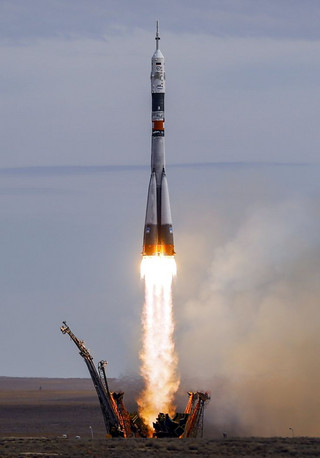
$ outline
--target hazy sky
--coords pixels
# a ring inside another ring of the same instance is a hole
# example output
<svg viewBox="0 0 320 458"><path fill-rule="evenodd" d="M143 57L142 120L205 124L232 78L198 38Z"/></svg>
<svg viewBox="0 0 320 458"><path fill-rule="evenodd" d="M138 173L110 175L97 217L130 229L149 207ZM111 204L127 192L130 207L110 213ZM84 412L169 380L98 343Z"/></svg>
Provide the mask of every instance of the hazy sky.
<svg viewBox="0 0 320 458"><path fill-rule="evenodd" d="M139 1L30 0L26 1L2 0L0 4L1 102L1 163L3 167L38 165L64 165L145 164L148 159L150 123L150 102L149 85L150 59L154 46L155 20L160 19L161 45L166 58L167 78L167 126L168 162L221 161L316 161L320 134L316 121L319 117L319 34L320 6L317 1L187 1L161 1L158 7L155 2Z"/></svg>
<svg viewBox="0 0 320 458"><path fill-rule="evenodd" d="M107 358L109 375L137 374L143 287L138 277L150 159L150 60L154 50L155 21L160 19L161 47L166 59L166 151L179 274L175 286L176 341L182 378L197 374L205 379L213 393L221 391L208 410L216 425L237 424L242 431L267 434L286 434L289 426L297 426L302 434L318 434L320 430L318 391L320 381L319 352L319 299L320 167L319 163L320 67L320 5L318 1L183 0L154 2L147 1L51 0L0 0L0 141L0 217L1 247L0 280L1 289L0 356L1 375L14 376L87 377L87 370L71 341L58 331L62 320L66 319L78 337L86 340L96 362Z"/></svg>

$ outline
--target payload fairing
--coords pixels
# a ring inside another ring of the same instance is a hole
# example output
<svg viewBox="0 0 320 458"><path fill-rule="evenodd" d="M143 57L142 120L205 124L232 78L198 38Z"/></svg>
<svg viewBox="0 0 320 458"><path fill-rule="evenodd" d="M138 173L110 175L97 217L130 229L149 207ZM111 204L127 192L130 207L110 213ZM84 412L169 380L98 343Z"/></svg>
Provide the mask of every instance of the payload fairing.
<svg viewBox="0 0 320 458"><path fill-rule="evenodd" d="M159 26L157 21L156 38L156 49L152 57L151 66L152 119L151 169L151 176L149 185L147 203L142 256L154 256L158 255L171 256L175 255L174 248L172 222L167 179L165 171L165 147L164 124L165 70L165 62L164 57L159 48Z"/></svg>

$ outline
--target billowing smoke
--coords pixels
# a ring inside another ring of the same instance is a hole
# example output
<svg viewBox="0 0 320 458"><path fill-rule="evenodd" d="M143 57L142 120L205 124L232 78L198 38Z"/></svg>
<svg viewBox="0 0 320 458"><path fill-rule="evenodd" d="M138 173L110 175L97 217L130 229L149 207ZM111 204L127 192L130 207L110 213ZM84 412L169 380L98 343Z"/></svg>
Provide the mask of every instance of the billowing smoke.
<svg viewBox="0 0 320 458"><path fill-rule="evenodd" d="M216 435L221 433L255 435L291 435L289 428L293 428L295 435L320 435L320 398L319 394L320 378L320 276L320 229L318 208L307 200L285 203L267 203L247 212L235 232L227 231L223 242L220 234L215 247L211 264L206 266L207 276L200 286L197 294L180 306L178 320L181 320L178 347L185 388L190 389L187 378L190 373L197 374L199 383L211 390L212 400L206 411L207 430ZM194 376L192 383L198 382ZM185 283L182 288L189 289Z"/></svg>

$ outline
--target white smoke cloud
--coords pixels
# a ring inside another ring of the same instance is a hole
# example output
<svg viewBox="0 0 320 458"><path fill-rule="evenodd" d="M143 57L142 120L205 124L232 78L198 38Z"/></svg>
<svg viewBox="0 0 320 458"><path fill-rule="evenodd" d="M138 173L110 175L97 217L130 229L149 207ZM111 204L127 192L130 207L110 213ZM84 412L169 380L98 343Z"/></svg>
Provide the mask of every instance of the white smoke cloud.
<svg viewBox="0 0 320 458"><path fill-rule="evenodd" d="M208 421L213 423L216 434L225 429L238 434L289 435L288 427L293 427L297 435L318 435L320 430L320 403L319 399L320 367L319 361L320 339L318 325L320 318L319 298L320 294L319 272L320 268L319 215L315 204L299 201L265 205L248 213L235 236L216 247L206 282L200 286L198 297L190 300L184 305L182 321L189 324L178 337L181 367L186 377L192 373L204 377L212 391L213 399L208 409Z"/></svg>

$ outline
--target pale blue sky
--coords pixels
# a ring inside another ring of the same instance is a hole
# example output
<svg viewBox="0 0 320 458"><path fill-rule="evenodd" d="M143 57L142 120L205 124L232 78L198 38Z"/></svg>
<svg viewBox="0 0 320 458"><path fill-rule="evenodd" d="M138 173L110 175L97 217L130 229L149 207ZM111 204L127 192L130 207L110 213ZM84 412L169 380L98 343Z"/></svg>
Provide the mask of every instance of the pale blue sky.
<svg viewBox="0 0 320 458"><path fill-rule="evenodd" d="M75 1L71 0L25 1L0 1L0 52L2 67L0 78L1 105L0 110L1 166L145 164L148 158L150 119L149 107L150 103L149 85L150 59L154 46L155 20L160 19L161 43L167 65L167 142L169 150L168 163L203 161L261 161L310 162L318 161L319 130L316 121L319 117L319 16L320 4L315 1L178 1L162 2L158 6L148 1Z"/></svg>

